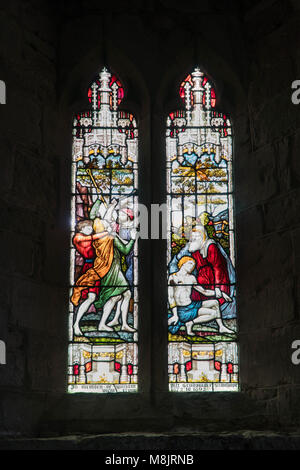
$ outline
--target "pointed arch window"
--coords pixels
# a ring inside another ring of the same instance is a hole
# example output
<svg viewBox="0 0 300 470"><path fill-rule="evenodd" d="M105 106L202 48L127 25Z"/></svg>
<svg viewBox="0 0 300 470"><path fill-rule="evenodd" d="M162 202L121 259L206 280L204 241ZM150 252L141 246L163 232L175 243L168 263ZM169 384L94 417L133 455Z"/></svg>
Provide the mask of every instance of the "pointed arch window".
<svg viewBox="0 0 300 470"><path fill-rule="evenodd" d="M235 391L239 390L238 377L238 360L236 311L234 219L233 214L232 155L232 128L228 114L217 110L215 89L209 79L198 67L181 82L179 92L184 104L184 109L170 113L167 119L166 142L167 168L167 196L168 220L167 243L168 287L168 370L170 391Z"/></svg>
<svg viewBox="0 0 300 470"><path fill-rule="evenodd" d="M138 371L137 329L138 303L138 251L135 224L138 200L137 190L138 152L138 133L136 119L130 112L120 111L119 106L124 96L124 90L119 78L104 67L88 89L89 110L75 114L73 125L71 239L69 337L69 359L68 388L69 392L136 392Z"/></svg>

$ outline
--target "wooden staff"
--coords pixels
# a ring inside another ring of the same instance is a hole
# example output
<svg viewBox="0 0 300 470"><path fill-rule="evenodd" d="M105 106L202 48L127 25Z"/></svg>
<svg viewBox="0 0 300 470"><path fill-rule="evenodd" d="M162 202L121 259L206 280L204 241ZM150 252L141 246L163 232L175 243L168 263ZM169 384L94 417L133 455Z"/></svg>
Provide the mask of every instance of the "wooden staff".
<svg viewBox="0 0 300 470"><path fill-rule="evenodd" d="M88 168L86 169L87 173L91 179L91 180L93 184L96 189L97 192L100 196L101 201L103 202L106 208L108 207L106 202L99 187L98 186L93 176L92 172L90 168Z"/></svg>

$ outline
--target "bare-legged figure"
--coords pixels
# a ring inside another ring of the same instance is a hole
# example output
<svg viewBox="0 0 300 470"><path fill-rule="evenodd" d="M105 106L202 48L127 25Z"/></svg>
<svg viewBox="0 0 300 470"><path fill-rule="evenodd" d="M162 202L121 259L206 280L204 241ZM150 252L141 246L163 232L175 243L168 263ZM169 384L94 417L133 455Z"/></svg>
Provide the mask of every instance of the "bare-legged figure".
<svg viewBox="0 0 300 470"><path fill-rule="evenodd" d="M73 327L74 329L74 335L79 336L83 335L81 329L80 331L79 323L84 314L86 313L95 300L96 298L96 294L92 292L90 292L85 300L82 302L77 311L76 320Z"/></svg>
<svg viewBox="0 0 300 470"><path fill-rule="evenodd" d="M80 275L79 280L82 280L91 272L94 265L94 260L96 255L93 243L101 243L101 240L104 239L107 232L93 233L93 221L89 220L85 220L78 223L76 227L76 233L73 238L74 245L77 251L85 260L83 265L80 270ZM82 331L80 330L79 323L84 314L88 311L93 302L94 302L99 291L100 281L100 277L95 274L94 276L90 276L88 280L79 281L79 286L74 288L71 300L75 307L79 305L77 310L76 319L74 323L74 335L78 336L82 336Z"/></svg>
<svg viewBox="0 0 300 470"><path fill-rule="evenodd" d="M99 331L113 331L112 327L117 325L119 322L119 316L121 315L122 322L121 331L131 332L135 332L136 330L128 325L127 320L128 311L129 303L131 297L131 293L129 289L119 295L114 296L107 300L103 308L103 312L98 328ZM106 322L110 314L118 301L117 310L113 320L106 325Z"/></svg>
<svg viewBox="0 0 300 470"><path fill-rule="evenodd" d="M117 326L119 324L119 320L121 313L121 300L119 300L117 304L115 313L114 317L107 325L111 327Z"/></svg>
<svg viewBox="0 0 300 470"><path fill-rule="evenodd" d="M169 302L173 315L169 318L168 322L171 333L175 334L183 324L186 326L187 334L194 335L192 328L194 324L205 323L216 320L220 333L233 333L233 331L226 327L223 323L218 300L216 299L200 301L191 301L191 292L193 288L205 296L217 296L220 294L216 290L206 289L199 285L197 285L197 281L195 276L191 274L195 266L195 260L189 256L185 256L179 260L178 264L179 270L169 276L169 288L168 290ZM230 303L231 299L225 292L220 293Z"/></svg>
<svg viewBox="0 0 300 470"><path fill-rule="evenodd" d="M127 291L123 293L123 299L121 305L121 313L122 323L121 330L123 331L132 332L136 331L136 330L128 325L127 320L128 313L129 303L131 297L131 293L129 289Z"/></svg>
<svg viewBox="0 0 300 470"><path fill-rule="evenodd" d="M188 335L195 335L192 331L193 325L200 323L205 323L210 321L215 320L219 328L219 333L233 333L233 331L225 326L221 318L221 314L218 300L214 299L215 300L207 300L202 302L202 307L198 311L198 315L195 319L191 321L186 323L186 330Z"/></svg>
<svg viewBox="0 0 300 470"><path fill-rule="evenodd" d="M98 328L99 331L113 331L112 327L108 325L106 325L106 322L113 309L114 308L116 303L121 300L121 295L117 295L110 298L109 298L103 307L103 312Z"/></svg>

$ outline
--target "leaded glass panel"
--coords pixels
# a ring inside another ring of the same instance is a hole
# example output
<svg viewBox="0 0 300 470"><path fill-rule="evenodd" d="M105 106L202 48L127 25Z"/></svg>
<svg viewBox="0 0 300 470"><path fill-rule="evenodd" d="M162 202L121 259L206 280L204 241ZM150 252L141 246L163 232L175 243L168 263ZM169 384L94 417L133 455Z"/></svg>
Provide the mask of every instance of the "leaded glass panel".
<svg viewBox="0 0 300 470"><path fill-rule="evenodd" d="M166 137L168 228L167 233L168 297L168 370L170 391L235 391L239 390L238 379L238 360L236 306L235 252L233 208L232 165L232 129L230 120L228 115L217 110L215 90L209 80L200 69L196 68L182 83L179 90L185 109L168 114Z"/></svg>
<svg viewBox="0 0 300 470"><path fill-rule="evenodd" d="M116 76L104 68L88 89L88 98L91 104L90 109L75 115L73 125L71 235L70 305L69 320L69 363L68 388L69 392L137 392L138 352L137 346L138 304L138 250L136 236L136 224L138 207L137 182L138 133L136 120L131 113L119 110L119 105L124 95L123 86Z"/></svg>

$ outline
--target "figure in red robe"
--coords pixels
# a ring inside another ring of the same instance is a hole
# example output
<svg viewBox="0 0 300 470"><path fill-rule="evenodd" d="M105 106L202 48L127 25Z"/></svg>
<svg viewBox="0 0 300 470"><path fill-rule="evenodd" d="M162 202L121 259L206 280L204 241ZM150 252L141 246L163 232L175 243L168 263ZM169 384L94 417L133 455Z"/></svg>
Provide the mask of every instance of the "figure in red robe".
<svg viewBox="0 0 300 470"><path fill-rule="evenodd" d="M219 302L223 318L235 318L235 299L234 290L235 292L234 282L235 276L233 267L228 257L220 245L208 237L206 230L203 224L195 227L191 235L190 240L187 244L171 261L169 267L170 274L178 271L178 262L181 257L186 256L192 256L196 262L195 273L198 283L206 289L215 290L216 296ZM208 300L208 298L193 288L191 296L192 301ZM222 292L230 296L234 301L230 303L226 301L222 295Z"/></svg>
<svg viewBox="0 0 300 470"><path fill-rule="evenodd" d="M194 244L193 240L189 243L189 250L191 251L192 255L196 262L197 278L198 284L202 286L206 289L215 289L218 300L221 306L226 301L223 296L219 296L219 290L229 295L230 293L230 283L226 260L220 251L216 243L212 239L207 239L202 246L195 251L193 251ZM192 300L208 300L208 298L194 289L191 296Z"/></svg>
<svg viewBox="0 0 300 470"><path fill-rule="evenodd" d="M108 232L104 231L97 233L93 233L93 220L85 220L79 222L76 227L76 233L73 238L73 243L77 251L84 260L83 265L79 273L81 279L83 275L89 272L94 267L94 263L96 256L94 242L101 240L107 236ZM79 287L79 291L76 298L77 302L75 305L81 300L83 300L77 311L76 318L73 326L75 335L81 337L82 333L79 327L79 323L82 317L89 309L96 299L99 294L101 281L100 282L100 277L96 275L90 279L91 285L90 285L83 289ZM73 289L73 294L71 298L72 303L74 303L73 299L75 287Z"/></svg>

